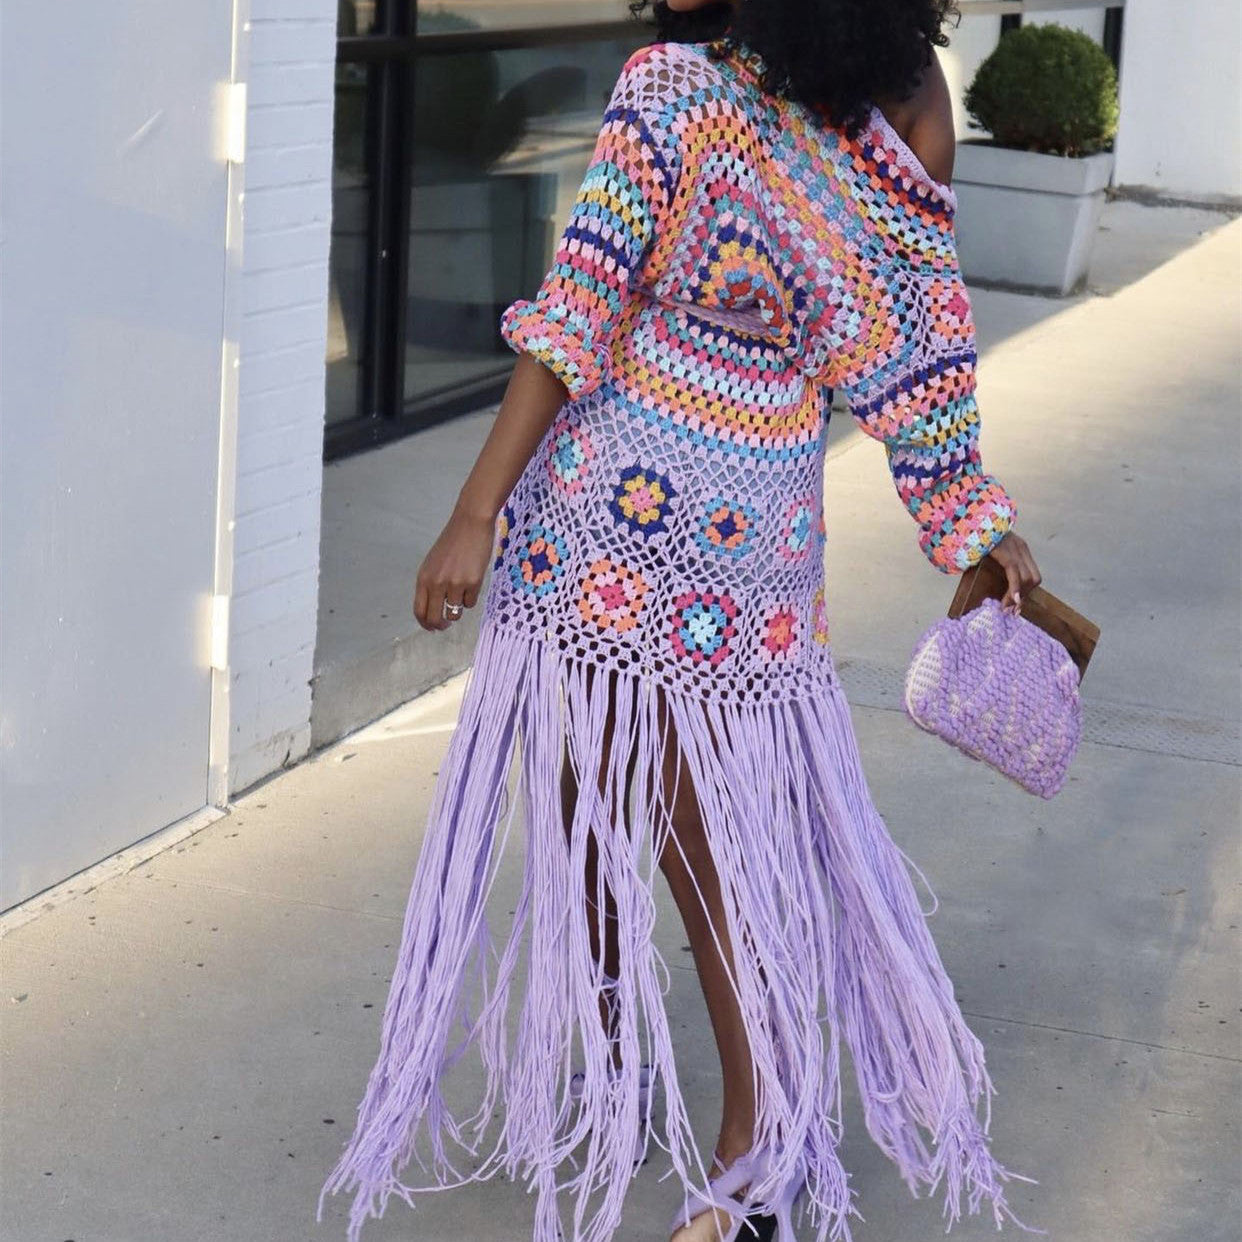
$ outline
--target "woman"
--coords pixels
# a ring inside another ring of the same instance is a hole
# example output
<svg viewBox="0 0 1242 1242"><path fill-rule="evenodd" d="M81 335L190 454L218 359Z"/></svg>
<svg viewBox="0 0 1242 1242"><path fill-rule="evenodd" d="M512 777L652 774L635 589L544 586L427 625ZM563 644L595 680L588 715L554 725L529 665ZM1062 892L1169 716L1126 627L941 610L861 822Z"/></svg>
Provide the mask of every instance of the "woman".
<svg viewBox="0 0 1242 1242"><path fill-rule="evenodd" d="M519 356L498 416L449 520L418 572L413 612L425 628L442 631L477 603L492 563L476 654L416 870L376 1061L352 1138L323 1190L356 1189L348 1237L399 1195L506 1174L536 1190L535 1242L565 1239L558 1192L570 1191L573 1242L603 1242L617 1231L627 1185L651 1138L667 1151L685 1189L669 1232L675 1242L758 1235L794 1242L790 1210L799 1194L822 1239L848 1238L853 1193L839 1159L839 1039L852 1051L869 1131L915 1192L943 1185L949 1223L989 1198L997 1224L1013 1216L976 1107L993 1093L980 1045L961 1016L904 863L869 795L829 643L823 564L823 450L831 393L840 389L861 429L881 442L927 559L948 575L991 555L1006 569L1009 609L1040 579L1007 493L980 465L973 323L954 254L953 127L945 82L934 53L950 0L742 0L734 6L675 0L654 9L670 40L637 51L622 69L572 215L541 289L505 310L500 330ZM704 1170L690 1130L664 998L668 972L652 940L657 865L685 920L724 1073L722 1117L711 1168ZM484 908L518 807L527 837L522 885L505 943L493 943ZM471 1052L481 1055L486 1087L468 1119L450 1109L445 1074ZM431 1157L432 1186L404 1186L400 1169ZM446 1137L475 1158L471 1173L454 1168ZM492 1150L478 1154L491 1117L503 1119ZM516 750L519 796L506 792Z"/></svg>

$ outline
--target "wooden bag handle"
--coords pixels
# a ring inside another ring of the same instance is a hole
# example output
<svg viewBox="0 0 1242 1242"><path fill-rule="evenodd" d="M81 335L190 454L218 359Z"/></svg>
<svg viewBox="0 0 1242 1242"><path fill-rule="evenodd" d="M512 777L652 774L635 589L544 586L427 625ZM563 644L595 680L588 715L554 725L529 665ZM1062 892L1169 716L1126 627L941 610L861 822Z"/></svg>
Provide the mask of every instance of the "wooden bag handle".
<svg viewBox="0 0 1242 1242"><path fill-rule="evenodd" d="M1040 627L1064 646L1078 669L1080 684L1100 636L1100 627L1042 587L1035 587L1022 598L1019 615ZM1003 567L989 556L984 556L977 564L961 574L958 586L948 611L948 617L955 618L974 609L986 598L1003 599L1009 585Z"/></svg>

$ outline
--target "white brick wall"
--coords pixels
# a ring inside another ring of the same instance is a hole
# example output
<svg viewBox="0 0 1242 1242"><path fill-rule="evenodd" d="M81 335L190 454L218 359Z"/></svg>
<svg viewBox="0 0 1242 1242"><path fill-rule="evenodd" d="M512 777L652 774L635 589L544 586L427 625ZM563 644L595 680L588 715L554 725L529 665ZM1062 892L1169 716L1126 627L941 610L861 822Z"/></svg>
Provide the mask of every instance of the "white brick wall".
<svg viewBox="0 0 1242 1242"><path fill-rule="evenodd" d="M328 273L336 6L333 0L250 0L247 142L243 207L243 264L237 491L231 626L230 791L234 793L307 752L317 616Z"/></svg>

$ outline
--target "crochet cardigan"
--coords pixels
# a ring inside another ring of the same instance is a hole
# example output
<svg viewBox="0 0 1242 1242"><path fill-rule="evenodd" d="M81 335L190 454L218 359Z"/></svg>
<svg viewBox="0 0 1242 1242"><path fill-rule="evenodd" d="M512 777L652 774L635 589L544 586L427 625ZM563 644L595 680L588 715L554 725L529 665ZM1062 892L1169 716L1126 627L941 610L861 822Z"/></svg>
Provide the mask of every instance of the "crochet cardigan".
<svg viewBox="0 0 1242 1242"><path fill-rule="evenodd" d="M1004 536L1017 513L997 478L983 471L979 452L975 328L954 245L955 191L932 178L876 107L857 141L815 129L807 111L779 100L756 102L752 86L763 64L754 52L722 63L707 61L700 45L659 44L641 49L627 60L608 105L595 152L547 278L533 299L518 300L502 316L502 333L512 348L535 354L560 376L574 400L585 398L616 374L638 386L639 397L660 397L659 384L638 373L628 339L654 301L744 313L752 338L819 389L841 389L860 428L884 444L897 493L919 527L920 546L936 568L951 574L973 565ZM767 412L782 403L781 374L719 359L725 378L708 400ZM691 332L673 343L697 367L706 363Z"/></svg>

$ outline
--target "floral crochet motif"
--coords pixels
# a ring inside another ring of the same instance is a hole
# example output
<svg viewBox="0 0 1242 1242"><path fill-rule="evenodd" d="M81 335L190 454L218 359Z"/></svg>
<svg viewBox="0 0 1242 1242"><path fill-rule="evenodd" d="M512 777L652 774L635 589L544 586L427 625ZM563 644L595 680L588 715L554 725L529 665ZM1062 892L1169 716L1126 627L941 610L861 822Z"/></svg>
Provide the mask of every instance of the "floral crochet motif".
<svg viewBox="0 0 1242 1242"><path fill-rule="evenodd" d="M754 540L759 520L759 514L752 506L739 502L730 502L718 496L711 499L701 521L695 540L705 552L713 552L737 558L745 554Z"/></svg>
<svg viewBox="0 0 1242 1242"><path fill-rule="evenodd" d="M813 641L823 644L830 644L830 636L824 588L820 587L812 598L811 615L811 636Z"/></svg>
<svg viewBox="0 0 1242 1242"><path fill-rule="evenodd" d="M506 503L498 516L496 526L496 544L494 550L493 569L499 569L503 561L504 555L510 543L510 538L514 522L514 514L510 505Z"/></svg>
<svg viewBox="0 0 1242 1242"><path fill-rule="evenodd" d="M736 605L728 595L709 592L689 591L678 596L675 601L670 640L675 653L693 663L706 662L716 666L731 653L730 641L735 633L734 620L737 615Z"/></svg>
<svg viewBox="0 0 1242 1242"><path fill-rule="evenodd" d="M533 596L540 597L554 590L565 572L568 550L564 539L540 525L531 527L525 541L518 554L518 559L511 569L511 580L518 589Z"/></svg>
<svg viewBox="0 0 1242 1242"><path fill-rule="evenodd" d="M609 507L621 523L636 533L646 537L668 529L665 520L669 516L670 502L677 493L667 477L653 470L633 465L622 472Z"/></svg>
<svg viewBox="0 0 1242 1242"><path fill-rule="evenodd" d="M770 612L766 618L761 643L761 654L768 659L787 658L797 643L797 615L793 608L786 606L779 606Z"/></svg>
<svg viewBox="0 0 1242 1242"><path fill-rule="evenodd" d="M797 560L806 556L810 550L814 536L817 532L816 505L813 498L808 497L795 503L787 509L778 547L779 553L788 560Z"/></svg>
<svg viewBox="0 0 1242 1242"><path fill-rule="evenodd" d="M548 449L548 468L550 477L555 484L571 495L582 489L589 467L590 460L595 456L589 437L582 428L571 423L569 419L562 417L552 427Z"/></svg>
<svg viewBox="0 0 1242 1242"><path fill-rule="evenodd" d="M648 589L642 576L604 557L592 564L583 585L579 606L580 613L587 622L603 629L623 633L633 628L637 623L644 597Z"/></svg>

